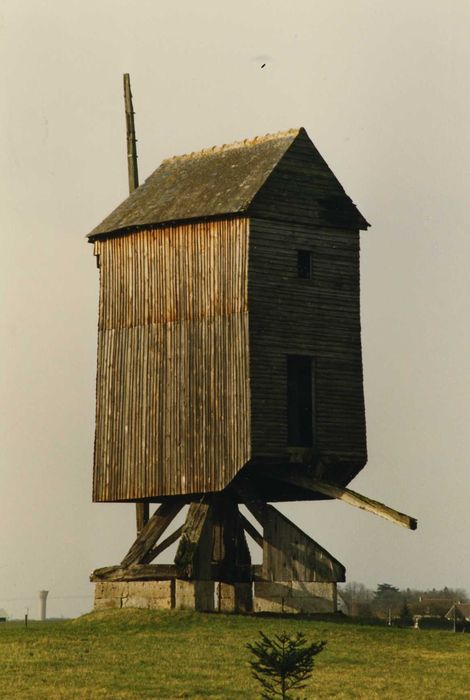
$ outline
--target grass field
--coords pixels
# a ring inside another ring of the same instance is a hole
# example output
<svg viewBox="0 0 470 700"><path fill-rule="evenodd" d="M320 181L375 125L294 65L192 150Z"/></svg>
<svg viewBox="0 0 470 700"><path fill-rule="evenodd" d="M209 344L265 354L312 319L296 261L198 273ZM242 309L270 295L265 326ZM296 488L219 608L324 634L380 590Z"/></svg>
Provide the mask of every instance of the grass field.
<svg viewBox="0 0 470 700"><path fill-rule="evenodd" d="M327 640L327 648L318 656L312 682L304 693L305 698L438 698L452 699L470 697L470 634L455 634L445 631L422 631L353 624L348 622L291 618L236 616L196 613L126 610L93 613L72 621L31 623L26 630L21 623L7 623L0 626L0 697L11 700L27 698L33 700L78 698L115 700L141 698L260 698L257 685L251 677L245 643L255 639L260 629L267 633L302 631L311 640Z"/></svg>

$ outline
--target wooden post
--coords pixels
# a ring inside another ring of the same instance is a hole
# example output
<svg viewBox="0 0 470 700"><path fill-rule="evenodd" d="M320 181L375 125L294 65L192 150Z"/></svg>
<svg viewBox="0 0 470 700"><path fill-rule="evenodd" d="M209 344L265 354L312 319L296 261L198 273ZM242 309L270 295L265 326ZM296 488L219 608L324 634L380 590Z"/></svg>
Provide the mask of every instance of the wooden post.
<svg viewBox="0 0 470 700"><path fill-rule="evenodd" d="M125 109L126 123L127 145L129 192L132 193L139 185L137 159L136 137L135 132L134 115L130 82L130 78L129 74L124 74L123 78L124 88Z"/></svg>
<svg viewBox="0 0 470 700"><path fill-rule="evenodd" d="M224 495L207 497L204 501L191 504L186 520L181 533L181 538L175 560L178 575L182 578L206 580L215 580L226 583L238 583L251 581L251 560L244 533L243 524L236 501Z"/></svg>
<svg viewBox="0 0 470 700"><path fill-rule="evenodd" d="M145 502L136 503L136 526L137 534L138 536L148 521L149 519L149 504Z"/></svg>
<svg viewBox="0 0 470 700"><path fill-rule="evenodd" d="M183 528L178 549L174 559L178 577L189 579L201 579L209 580L211 576L211 546L212 542L211 531L211 512L210 505L205 501L191 503Z"/></svg>
<svg viewBox="0 0 470 700"><path fill-rule="evenodd" d="M217 571L217 577L219 581L228 582L244 582L251 580L251 559L244 532L243 522L236 502L229 497L219 496L213 499L213 536L212 559Z"/></svg>

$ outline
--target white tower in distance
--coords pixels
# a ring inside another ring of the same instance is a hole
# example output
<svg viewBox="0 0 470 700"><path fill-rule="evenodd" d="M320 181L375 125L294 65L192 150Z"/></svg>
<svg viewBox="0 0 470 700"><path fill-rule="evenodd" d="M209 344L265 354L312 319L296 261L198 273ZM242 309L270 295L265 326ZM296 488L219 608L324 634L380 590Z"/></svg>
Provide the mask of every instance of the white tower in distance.
<svg viewBox="0 0 470 700"><path fill-rule="evenodd" d="M46 602L48 594L49 591L45 590L41 590L38 594L39 598L39 620L41 621L45 621L46 619Z"/></svg>

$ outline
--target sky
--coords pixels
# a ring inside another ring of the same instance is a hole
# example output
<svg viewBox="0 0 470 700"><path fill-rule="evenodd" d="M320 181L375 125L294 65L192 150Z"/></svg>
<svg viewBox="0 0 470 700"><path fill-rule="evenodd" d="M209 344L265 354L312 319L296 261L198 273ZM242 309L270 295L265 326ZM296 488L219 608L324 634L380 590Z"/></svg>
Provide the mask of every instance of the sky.
<svg viewBox="0 0 470 700"><path fill-rule="evenodd" d="M470 97L468 92L470 4L467 0L239 0L160 1L148 0L0 0L0 174L2 254L0 258L0 606L12 616L37 615L37 591L49 590L48 615L70 617L90 610L92 602L91 570L120 562L135 536L134 507L126 504L93 504L91 498L97 329L98 275L86 234L128 195L122 73L130 72L134 99L141 182L165 157L302 125L372 227L361 235L361 311L369 462L350 487L419 519L415 533L337 501L280 505L280 509L346 566L348 581L360 581L372 588L384 581L403 588L462 587L470 593L469 431L470 375L468 184L470 173Z"/></svg>

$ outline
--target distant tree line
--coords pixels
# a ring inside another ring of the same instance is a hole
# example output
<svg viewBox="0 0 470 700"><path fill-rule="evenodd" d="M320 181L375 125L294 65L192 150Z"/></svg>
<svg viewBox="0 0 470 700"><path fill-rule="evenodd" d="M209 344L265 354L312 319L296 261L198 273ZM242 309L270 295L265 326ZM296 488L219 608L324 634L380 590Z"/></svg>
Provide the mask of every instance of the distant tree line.
<svg viewBox="0 0 470 700"><path fill-rule="evenodd" d="M464 589L445 587L441 589L401 589L389 583L380 583L375 590L368 589L364 584L356 582L350 582L339 588L338 593L345 603L347 615L368 618L375 617L386 620L389 616L395 619L401 619L404 624L410 623L413 615L423 615L444 616L455 602L469 602L469 597Z"/></svg>

